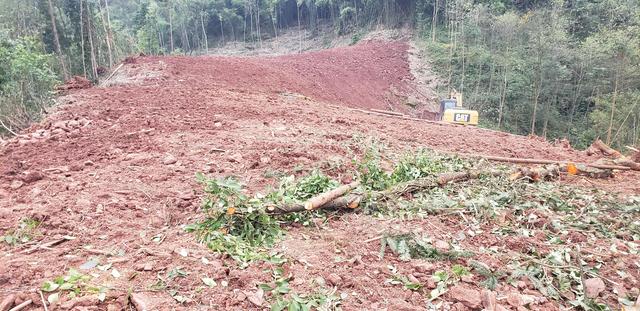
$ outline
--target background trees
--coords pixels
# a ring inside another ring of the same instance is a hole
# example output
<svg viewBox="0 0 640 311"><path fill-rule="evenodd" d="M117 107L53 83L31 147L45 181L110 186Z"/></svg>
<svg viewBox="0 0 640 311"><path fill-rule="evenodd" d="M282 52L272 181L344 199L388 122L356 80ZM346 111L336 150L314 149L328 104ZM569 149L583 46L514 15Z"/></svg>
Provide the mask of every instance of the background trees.
<svg viewBox="0 0 640 311"><path fill-rule="evenodd" d="M625 145L637 145L639 136L637 95L640 85L638 70L640 47L640 5L635 1L558 0L540 1L477 1L457 0L455 5L446 7L441 20L445 26L437 27L437 40L425 40L425 45L432 54L436 70L450 77L444 88L454 87L458 90L465 90L466 104L480 111L485 125L522 134L533 134L550 138L568 138L575 146L586 147L597 136L618 147Z"/></svg>
<svg viewBox="0 0 640 311"><path fill-rule="evenodd" d="M374 27L414 27L418 42L429 51L428 57L443 82L440 91L444 96L452 87L465 94L465 103L481 113L483 125L522 134L533 134L551 138L568 138L576 146L585 146L598 136L618 147L625 145L638 145L640 134L640 107L637 103L640 90L640 5L636 0L135 0L0 0L0 47L4 56L0 63L1 119L10 127L18 127L49 101L50 90L55 81L73 75L82 75L93 80L128 55L137 53L154 54L206 53L210 48L239 43L260 47L267 38L277 39L286 29L304 29L299 38L301 51L302 41L318 34L320 29L329 29L335 35L353 35L356 39L361 31ZM22 111L22 117L5 117L14 114L4 111Z"/></svg>

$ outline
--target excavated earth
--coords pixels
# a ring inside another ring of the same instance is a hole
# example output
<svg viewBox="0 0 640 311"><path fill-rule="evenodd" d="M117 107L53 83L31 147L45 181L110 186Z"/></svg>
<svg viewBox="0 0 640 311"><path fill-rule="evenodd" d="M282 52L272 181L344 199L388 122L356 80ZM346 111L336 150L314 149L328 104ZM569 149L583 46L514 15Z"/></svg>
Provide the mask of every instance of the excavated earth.
<svg viewBox="0 0 640 311"><path fill-rule="evenodd" d="M590 162L597 160L565 144L475 128L385 117L345 108L382 109L413 113L404 102L414 86L407 58L407 43L372 41L354 46L289 56L267 57L141 57L129 60L106 86L75 90L59 98L60 104L55 112L0 147L0 233L13 229L26 217L40 222L30 242L16 246L0 245L0 298L14 297L15 304L32 298L32 309L42 309L41 297L35 292L43 283L91 261L113 265L109 271L90 269L81 272L93 275L92 283L110 288L104 303L98 304L95 293L84 293L81 299L62 298L56 309L124 310L129 293L148 304L148 310L198 309L227 310L265 309L256 306L256 284L271 281L272 263L256 263L243 270L232 260L209 251L182 227L198 220L201 191L193 176L200 171L214 177L236 175L253 194L277 183L278 173L303 173L317 167L345 182L351 180L352 159L362 155L372 141L397 155L424 147L441 151ZM320 276L337 286L344 310L416 310L426 305L426 295L386 284L389 264L427 284L434 264L401 262L390 253L379 259L379 241L367 241L385 231L409 226L427 231L442 240L466 229L462 223L435 218L409 221L382 220L359 214L345 214L311 227L289 228L285 239L274 248L290 258L284 268L293 274L292 289L304 291ZM640 193L638 173L620 173L608 180L586 180L581 177L565 177L565 182L629 193ZM187 276L173 279L169 287L190 300L182 305L155 285L173 269L185 270ZM532 241L484 240L480 237L464 242L474 249L491 245L503 247ZM514 291L536 295L534 289L499 288L500 295ZM202 277L213 277L220 285L210 288L202 285ZM537 309L556 310L554 302L542 302ZM74 238L52 246L42 245L66 236ZM479 290L473 279L461 290ZM461 310L468 308L451 300L451 308Z"/></svg>

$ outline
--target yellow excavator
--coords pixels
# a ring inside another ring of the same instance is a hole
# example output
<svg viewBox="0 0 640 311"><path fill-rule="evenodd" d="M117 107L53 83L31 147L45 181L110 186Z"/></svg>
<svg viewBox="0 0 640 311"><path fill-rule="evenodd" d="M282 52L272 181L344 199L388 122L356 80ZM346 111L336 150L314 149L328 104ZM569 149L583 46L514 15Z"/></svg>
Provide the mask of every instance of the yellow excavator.
<svg viewBox="0 0 640 311"><path fill-rule="evenodd" d="M477 111L465 109L463 106L462 98L462 94L458 93L455 89L451 91L448 99L444 99L440 101L440 108L439 112L437 116L438 120L445 122L466 125L478 125L479 116Z"/></svg>

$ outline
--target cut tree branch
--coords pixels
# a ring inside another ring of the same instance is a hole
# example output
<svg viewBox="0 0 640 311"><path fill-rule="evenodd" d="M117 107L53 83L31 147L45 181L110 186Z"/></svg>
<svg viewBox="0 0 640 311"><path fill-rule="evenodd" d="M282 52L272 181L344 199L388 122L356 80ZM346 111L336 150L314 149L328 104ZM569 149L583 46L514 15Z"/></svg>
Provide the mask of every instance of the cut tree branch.
<svg viewBox="0 0 640 311"><path fill-rule="evenodd" d="M490 156L474 154L459 154L460 156L467 157L483 158L492 161L512 163L519 164L557 164L563 166L571 161L563 161L543 159L517 158L500 157L496 156ZM570 162L578 165L582 165L602 169L628 170L632 169L630 167L618 165L614 165L594 163L588 163Z"/></svg>
<svg viewBox="0 0 640 311"><path fill-rule="evenodd" d="M2 120L0 118L0 125L11 134L15 136L20 136L17 133L13 132L10 128L6 126Z"/></svg>
<svg viewBox="0 0 640 311"><path fill-rule="evenodd" d="M339 197L340 197L354 189L360 185L360 181L356 181L349 184L341 186L328 192L323 193L319 195L308 200L304 205L306 210L313 210L318 208L322 206Z"/></svg>
<svg viewBox="0 0 640 311"><path fill-rule="evenodd" d="M596 139L590 148L593 148L601 152L605 155L613 158L613 164L627 167L632 170L640 171L640 163L635 162L633 158L622 155L620 152L610 147L603 142L599 139Z"/></svg>
<svg viewBox="0 0 640 311"><path fill-rule="evenodd" d="M267 213L274 214L282 214L320 209L354 209L358 207L361 201L365 198L365 194L348 193L360 185L360 182L354 182L323 193L310 199L305 204L285 204L277 206L267 206ZM451 183L460 182L479 178L483 176L498 176L505 173L498 171L486 171L474 172L467 172L445 173L440 175L435 178L423 178L399 184L390 189L371 193L370 197L375 200L386 200L396 198L400 196L438 187Z"/></svg>
<svg viewBox="0 0 640 311"><path fill-rule="evenodd" d="M601 140L598 138L593 142L592 146L603 153L604 155L609 156L615 159L621 158L622 154L618 151L612 148L607 145Z"/></svg>
<svg viewBox="0 0 640 311"><path fill-rule="evenodd" d="M105 86L108 81L119 71L124 64L125 63L121 63L116 69L112 71L110 75L102 82L102 86Z"/></svg>

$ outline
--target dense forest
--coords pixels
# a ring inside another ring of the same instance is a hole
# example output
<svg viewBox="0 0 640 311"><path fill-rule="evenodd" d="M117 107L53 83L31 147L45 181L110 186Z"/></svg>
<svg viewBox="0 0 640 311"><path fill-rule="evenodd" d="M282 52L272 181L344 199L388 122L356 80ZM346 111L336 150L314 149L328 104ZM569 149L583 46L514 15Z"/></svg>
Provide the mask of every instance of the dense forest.
<svg viewBox="0 0 640 311"><path fill-rule="evenodd" d="M274 38L288 29L304 29L307 39L329 29L337 36L354 36L354 41L364 32L375 27L409 27L415 29L415 38L443 82L439 92L445 95L452 87L465 94L465 104L480 111L482 125L521 134L533 134L550 138L568 138L575 146L586 147L596 136L615 146L638 145L640 138L640 5L638 0L193 0L0 0L0 132L14 132L35 120L52 101L52 91L55 84L74 75L83 75L94 81L125 57L132 54L200 54L231 41L238 41L258 47L265 39Z"/></svg>

